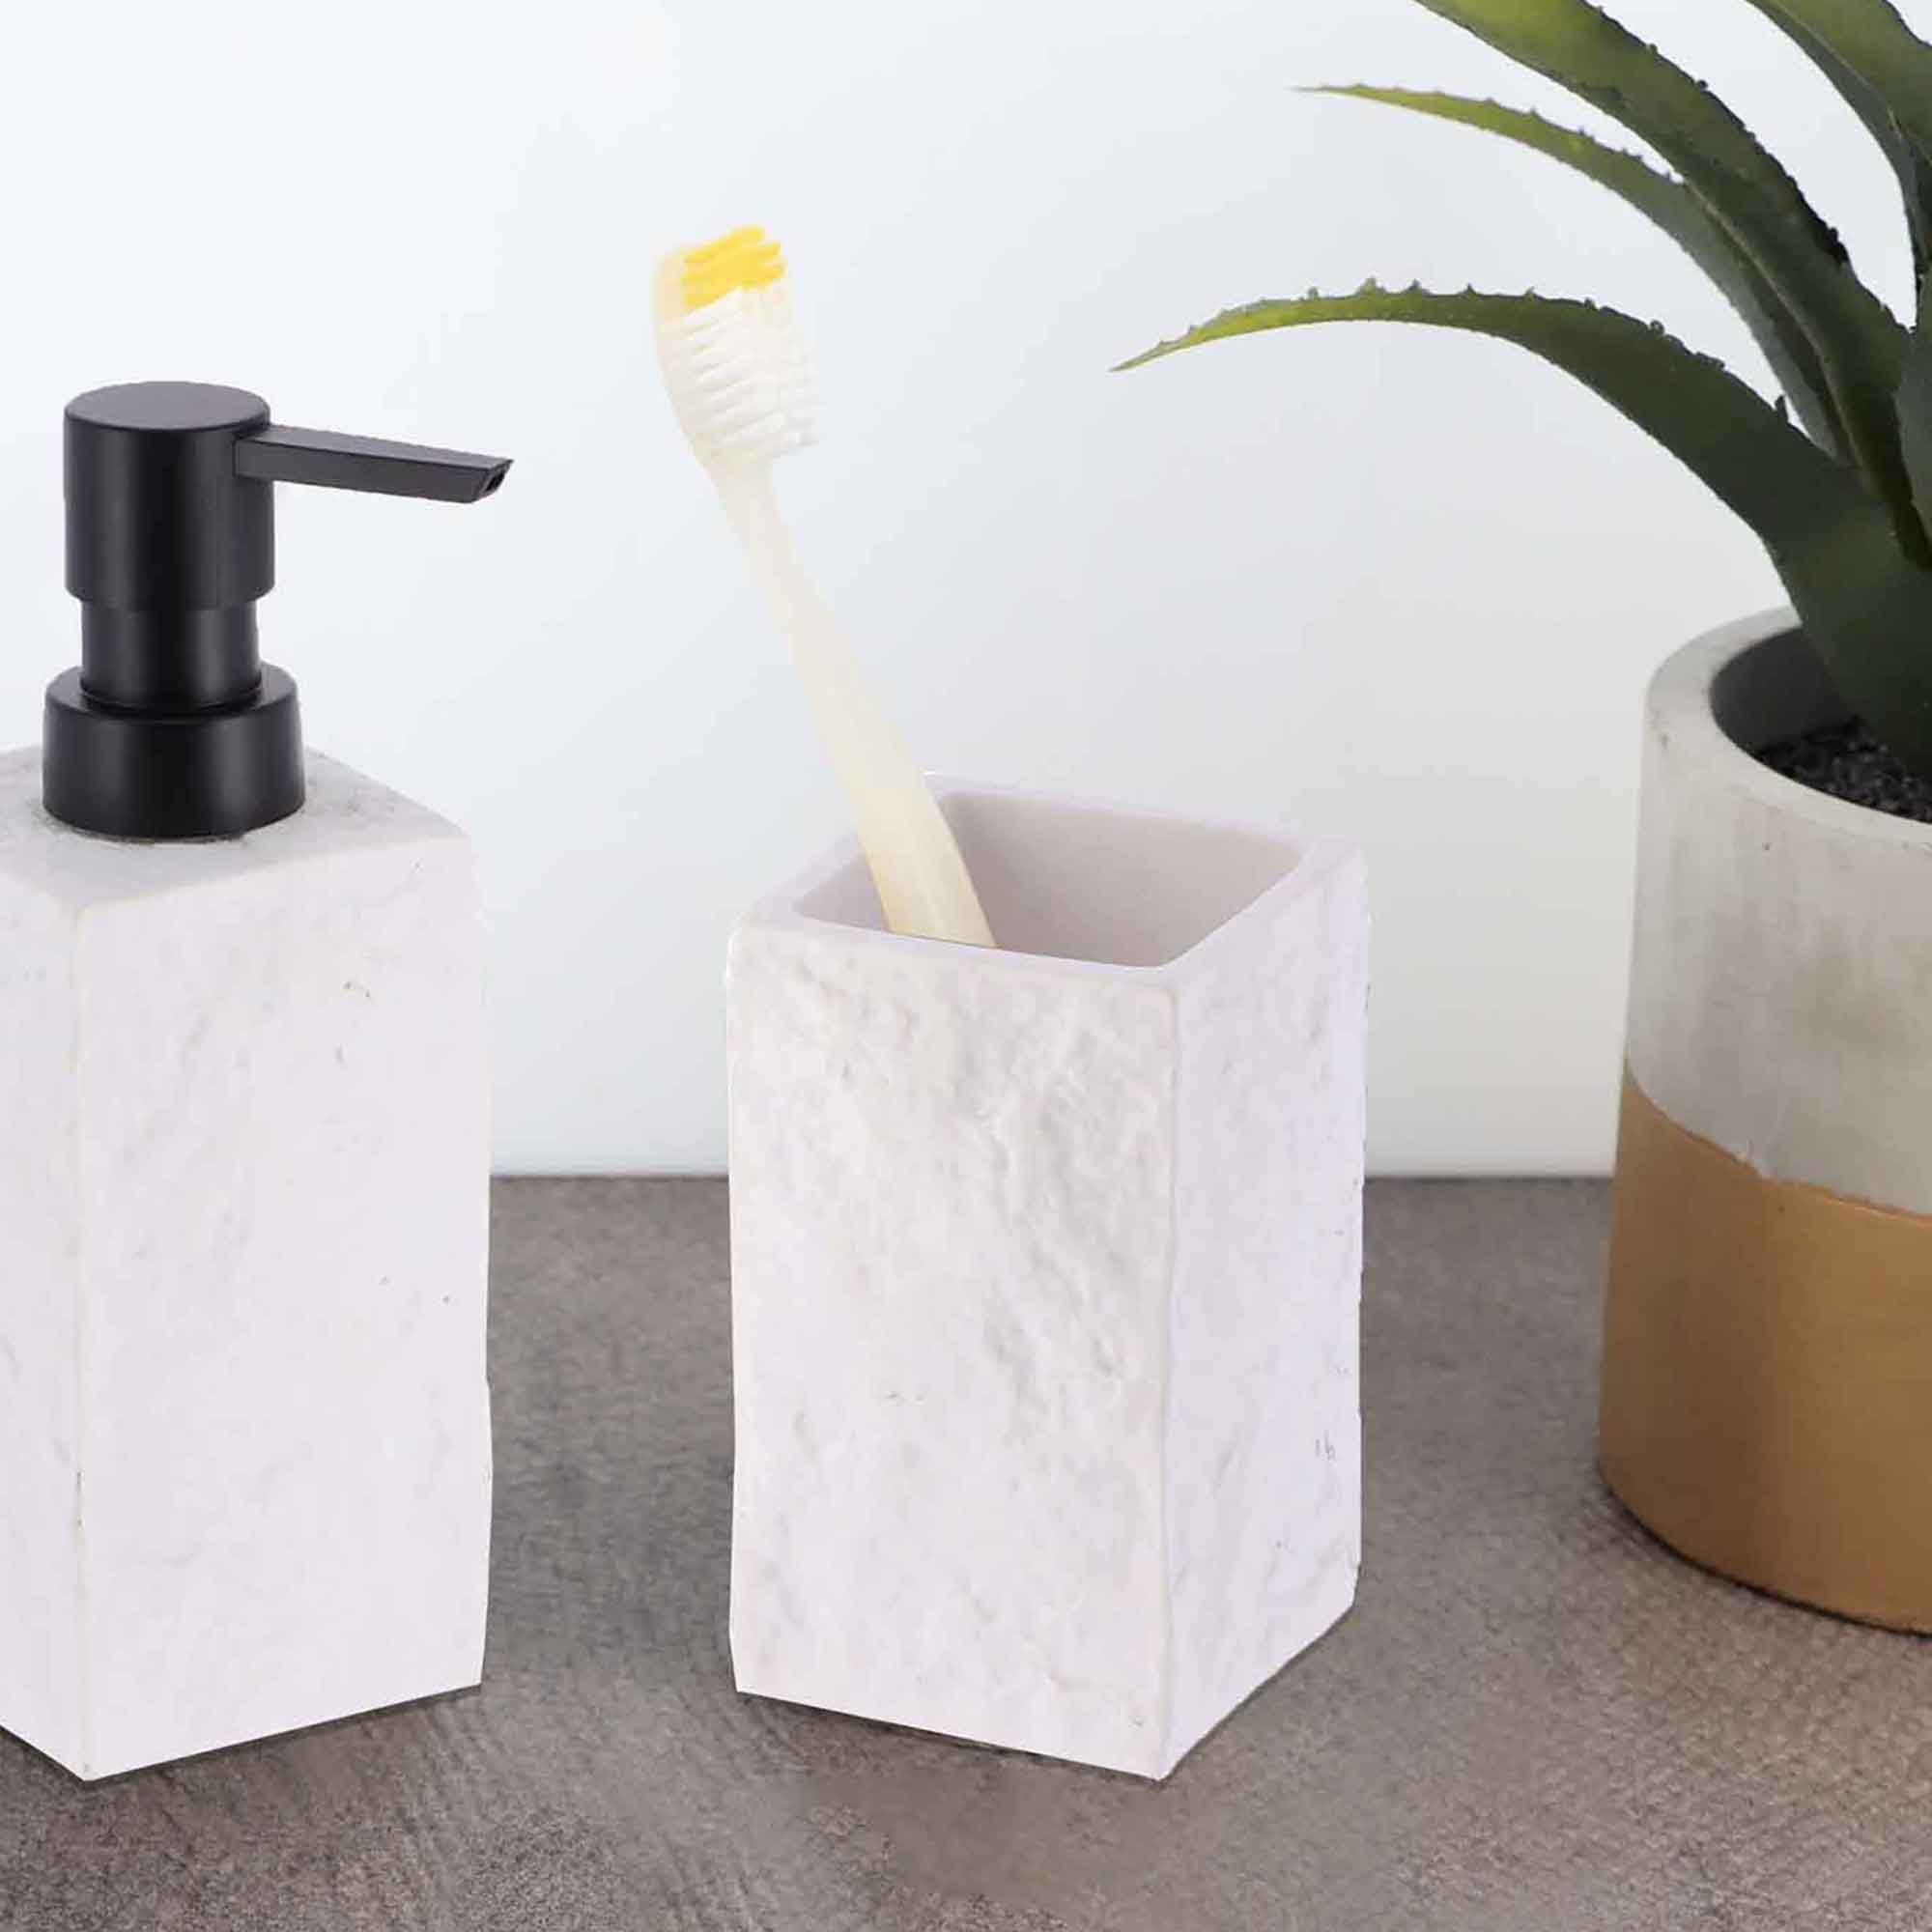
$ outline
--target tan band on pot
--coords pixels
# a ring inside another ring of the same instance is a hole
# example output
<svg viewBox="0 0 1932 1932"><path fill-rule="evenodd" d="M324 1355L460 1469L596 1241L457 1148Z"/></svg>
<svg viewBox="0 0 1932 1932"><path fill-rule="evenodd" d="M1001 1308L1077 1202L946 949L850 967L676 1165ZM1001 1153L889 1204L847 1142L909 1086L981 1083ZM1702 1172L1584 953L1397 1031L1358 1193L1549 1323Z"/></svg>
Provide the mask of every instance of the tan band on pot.
<svg viewBox="0 0 1932 1932"><path fill-rule="evenodd" d="M1648 1527L1693 1561L1780 1595L1874 1623L1932 1632L1932 1217L1883 1209L1813 1187L1772 1180L1668 1119L1627 1076L1623 1095L1603 1361L1602 1463L1609 1486Z"/></svg>

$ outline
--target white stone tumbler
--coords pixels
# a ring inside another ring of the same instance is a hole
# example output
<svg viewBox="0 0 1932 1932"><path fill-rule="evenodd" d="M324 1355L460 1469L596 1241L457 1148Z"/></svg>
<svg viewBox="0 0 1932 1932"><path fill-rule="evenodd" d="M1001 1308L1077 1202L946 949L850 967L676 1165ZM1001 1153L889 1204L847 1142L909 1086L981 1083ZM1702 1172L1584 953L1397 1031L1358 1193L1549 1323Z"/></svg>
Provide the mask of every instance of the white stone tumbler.
<svg viewBox="0 0 1932 1932"><path fill-rule="evenodd" d="M728 991L736 1463L730 1634L739 1690L1156 1777L1350 1605L1361 1553L1358 1356L1366 920L1361 860L1350 845L966 784L939 788L1003 950L988 951L888 934L857 849L844 844L744 918L731 942Z"/></svg>
<svg viewBox="0 0 1932 1932"><path fill-rule="evenodd" d="M488 1142L478 906L469 841L449 824L338 764L311 756L305 810L240 838L164 843L110 841L59 825L43 810L39 753L0 757L0 1725L87 1779L477 1683L483 1654L491 1479L485 1333Z"/></svg>

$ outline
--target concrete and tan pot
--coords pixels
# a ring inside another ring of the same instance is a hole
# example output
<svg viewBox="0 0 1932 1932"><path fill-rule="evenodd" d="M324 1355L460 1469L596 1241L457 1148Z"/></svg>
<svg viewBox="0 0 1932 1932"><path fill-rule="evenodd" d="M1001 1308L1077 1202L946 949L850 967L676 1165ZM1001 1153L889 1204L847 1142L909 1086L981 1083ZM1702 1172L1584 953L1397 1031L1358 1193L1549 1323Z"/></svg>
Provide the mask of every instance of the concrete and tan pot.
<svg viewBox="0 0 1932 1932"><path fill-rule="evenodd" d="M1614 1203L1603 1371L1602 1461L1610 1487L1649 1528L1693 1561L1780 1596L1874 1623L1932 1631L1932 828L1814 793L1760 765L1750 751L1846 715L1787 611L1719 628L1674 655L1655 677L1648 701L1629 1043Z"/></svg>

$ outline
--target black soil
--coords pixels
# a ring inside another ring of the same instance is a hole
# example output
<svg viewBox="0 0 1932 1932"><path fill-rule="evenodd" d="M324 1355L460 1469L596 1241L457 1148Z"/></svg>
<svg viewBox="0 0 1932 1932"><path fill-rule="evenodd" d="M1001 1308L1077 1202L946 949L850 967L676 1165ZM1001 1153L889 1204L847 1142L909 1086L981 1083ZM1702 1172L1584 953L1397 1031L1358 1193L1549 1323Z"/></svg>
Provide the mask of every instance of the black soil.
<svg viewBox="0 0 1932 1932"><path fill-rule="evenodd" d="M1774 770L1817 791L1898 816L1932 824L1932 780L1916 774L1881 744L1863 724L1854 722L1820 728L1761 750L1757 758Z"/></svg>

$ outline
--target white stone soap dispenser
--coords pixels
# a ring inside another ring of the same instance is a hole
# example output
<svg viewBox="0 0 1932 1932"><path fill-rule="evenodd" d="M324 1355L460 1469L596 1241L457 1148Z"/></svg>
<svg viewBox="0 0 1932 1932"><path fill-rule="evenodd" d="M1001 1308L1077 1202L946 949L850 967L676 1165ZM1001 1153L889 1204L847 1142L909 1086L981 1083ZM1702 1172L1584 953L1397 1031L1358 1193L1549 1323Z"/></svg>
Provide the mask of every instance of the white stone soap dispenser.
<svg viewBox="0 0 1932 1932"><path fill-rule="evenodd" d="M88 1779L471 1685L481 1678L492 1467L485 1357L488 1104L477 896L468 840L432 812L301 747L295 684L258 657L254 605L272 585L275 480L470 502L495 491L504 461L274 426L260 397L208 384L140 384L90 392L66 412L67 584L82 605L82 663L48 688L43 749L0 756L0 1726Z"/></svg>

